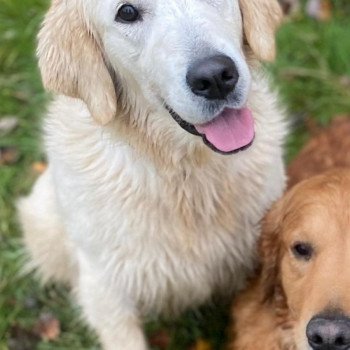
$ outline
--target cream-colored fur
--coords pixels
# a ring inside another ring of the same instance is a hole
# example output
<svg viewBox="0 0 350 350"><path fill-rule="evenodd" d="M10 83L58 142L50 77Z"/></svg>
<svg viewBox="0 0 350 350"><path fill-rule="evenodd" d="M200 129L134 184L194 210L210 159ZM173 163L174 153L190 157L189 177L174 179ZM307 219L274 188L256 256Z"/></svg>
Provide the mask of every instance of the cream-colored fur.
<svg viewBox="0 0 350 350"><path fill-rule="evenodd" d="M31 195L19 202L19 212L33 266L39 270L45 281L51 279L67 282L75 289L86 318L97 331L105 350L142 350L147 348L140 322L149 313L178 312L205 302L216 292L228 294L241 288L254 263L253 247L260 229L260 219L273 202L282 194L285 181L282 157L282 146L286 128L274 94L270 92L269 85L248 48L243 46L243 33L238 0L192 1L181 0L144 2L149 12L158 17L163 12L179 51L177 55L165 54L172 47L165 43L159 47L163 34L147 33L147 43L154 41L153 51L147 46L135 57L139 43L129 42L111 26L103 22L113 7L110 0L70 1L54 0L39 37L39 57L45 86L61 94L51 103L45 123L45 138L50 167L36 184ZM156 96L160 92L187 117L192 108L196 120L203 118L198 110L199 101L175 99L183 92L179 77L190 52L180 46L199 39L196 35L190 40L177 33L184 24L170 21L180 10L183 17L191 17L189 23L199 23L205 13L214 32L196 44L219 45L215 38L221 37L220 49L233 57L241 73L242 104L248 105L254 113L256 137L253 145L243 152L229 156L219 155L204 145L201 138L189 134L178 126ZM175 73L171 85L160 75L170 67ZM83 55L93 55L87 60L91 66L88 70ZM223 11L227 17L221 25L219 20L223 14L215 11ZM244 6L243 15L249 11L249 6ZM144 34L129 32L137 38ZM253 51L260 49L250 42ZM111 93L111 80L116 90ZM118 53L112 46L118 45ZM163 52L163 60L157 61Z"/></svg>

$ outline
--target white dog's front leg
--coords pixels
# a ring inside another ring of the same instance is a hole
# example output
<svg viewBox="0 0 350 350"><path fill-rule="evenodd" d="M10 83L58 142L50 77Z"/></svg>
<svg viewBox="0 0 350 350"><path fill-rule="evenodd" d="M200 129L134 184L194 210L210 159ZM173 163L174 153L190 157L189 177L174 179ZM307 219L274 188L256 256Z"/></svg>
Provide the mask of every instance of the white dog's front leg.
<svg viewBox="0 0 350 350"><path fill-rule="evenodd" d="M91 326L97 331L104 350L144 350L148 349L142 328L142 324L132 301L123 295L123 290L112 291L109 285L102 279L97 271L91 271L93 269L81 268L80 281L78 288L78 297L86 317Z"/></svg>

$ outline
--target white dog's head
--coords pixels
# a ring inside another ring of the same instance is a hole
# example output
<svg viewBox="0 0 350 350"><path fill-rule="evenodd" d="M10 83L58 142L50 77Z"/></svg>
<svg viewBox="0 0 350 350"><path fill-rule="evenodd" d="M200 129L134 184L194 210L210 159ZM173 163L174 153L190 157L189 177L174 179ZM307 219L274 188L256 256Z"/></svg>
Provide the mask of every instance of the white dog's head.
<svg viewBox="0 0 350 350"><path fill-rule="evenodd" d="M260 60L273 60L275 53L275 30L283 15L276 0L64 0L53 0L39 37L38 57L44 83L47 88L55 92L83 99L95 120L105 125L117 116L117 108L136 108L140 104L147 110L170 120L175 125L173 118L182 128L195 135L201 135L208 146L222 153L231 153L242 149L251 144L254 138L254 124L252 115L246 105L251 79L246 57L248 44L252 53Z"/></svg>

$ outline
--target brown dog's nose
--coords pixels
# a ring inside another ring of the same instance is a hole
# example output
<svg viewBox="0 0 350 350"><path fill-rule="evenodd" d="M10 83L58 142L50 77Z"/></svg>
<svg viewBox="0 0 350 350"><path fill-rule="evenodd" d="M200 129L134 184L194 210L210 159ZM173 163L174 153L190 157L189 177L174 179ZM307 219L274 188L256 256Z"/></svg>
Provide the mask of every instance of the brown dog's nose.
<svg viewBox="0 0 350 350"><path fill-rule="evenodd" d="M306 333L308 340L309 344L313 350L346 350L350 349L350 318L340 315L332 315L330 316L317 316L311 319L307 327Z"/></svg>
<svg viewBox="0 0 350 350"><path fill-rule="evenodd" d="M239 74L236 65L230 57L222 55L218 55L216 56L208 57L194 62L191 66L187 74L187 83L195 95L203 97L209 100L223 100L233 91L239 79Z"/></svg>

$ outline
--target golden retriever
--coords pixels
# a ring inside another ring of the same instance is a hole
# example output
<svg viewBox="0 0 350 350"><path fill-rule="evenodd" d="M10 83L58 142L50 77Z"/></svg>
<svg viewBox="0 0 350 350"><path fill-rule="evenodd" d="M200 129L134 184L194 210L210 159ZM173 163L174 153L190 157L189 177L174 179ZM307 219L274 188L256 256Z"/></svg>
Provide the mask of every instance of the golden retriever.
<svg viewBox="0 0 350 350"><path fill-rule="evenodd" d="M300 154L292 161L288 168L288 187L291 187L303 180L315 175L320 174L325 171L337 167L350 167L350 117L342 116L334 119L328 127L324 128L313 128L314 135L302 150Z"/></svg>
<svg viewBox="0 0 350 350"><path fill-rule="evenodd" d="M247 274L253 267L255 240L260 231L259 223L264 213L283 192L285 184L282 147L286 129L284 117L258 61L274 59L275 51L275 31L283 16L276 0L86 0L53 0L39 35L38 58L45 87L58 95L50 105L45 122L45 143L50 166L37 182L31 195L19 203L20 218L23 226L25 243L31 256L31 266L39 271L44 281L51 279L70 283L86 318L97 332L104 348L110 350L143 350L148 348L141 326L142 319L151 313L179 312L188 307L194 307L210 299L214 292L230 293L242 287Z"/></svg>
<svg viewBox="0 0 350 350"><path fill-rule="evenodd" d="M232 331L233 337L230 350L327 350L350 350L350 299L349 294L350 238L350 168L335 168L320 175L311 177L294 186L284 197L275 204L264 220L262 236L259 245L261 264L258 274L246 291L242 292L236 301L233 310L234 323ZM327 163L318 162L317 152L310 156L309 152L313 145L329 140L343 128L350 123L348 119L335 124L332 128L311 141L293 166L294 176L298 175L296 166L303 160L306 168L308 159L319 172L328 168ZM333 145L344 143L344 139L333 143L326 142L323 148L331 159L337 153ZM337 164L338 154L331 164ZM337 146L338 151L345 148ZM306 176L302 170L300 176ZM308 170L309 176L312 166Z"/></svg>

